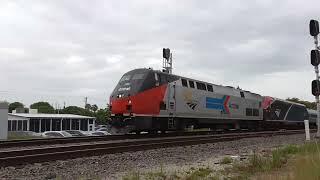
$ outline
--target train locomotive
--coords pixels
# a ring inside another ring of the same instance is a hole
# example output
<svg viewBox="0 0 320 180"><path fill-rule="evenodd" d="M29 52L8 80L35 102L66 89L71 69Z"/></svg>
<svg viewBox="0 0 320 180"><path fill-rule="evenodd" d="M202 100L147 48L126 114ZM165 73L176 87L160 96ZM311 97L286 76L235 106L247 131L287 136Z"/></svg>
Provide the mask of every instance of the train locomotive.
<svg viewBox="0 0 320 180"><path fill-rule="evenodd" d="M315 126L316 114L313 110L308 110L304 105L283 100L267 96L262 96L258 94L233 87L218 85L181 76L149 68L141 68L132 70L124 74L113 91L110 97L111 120L110 122L112 133L121 133L134 132L139 133L143 131L154 132L163 131L172 131L183 130L189 127L219 129L244 129L279 128L282 126L299 126L303 125L305 119L310 119L310 125Z"/></svg>

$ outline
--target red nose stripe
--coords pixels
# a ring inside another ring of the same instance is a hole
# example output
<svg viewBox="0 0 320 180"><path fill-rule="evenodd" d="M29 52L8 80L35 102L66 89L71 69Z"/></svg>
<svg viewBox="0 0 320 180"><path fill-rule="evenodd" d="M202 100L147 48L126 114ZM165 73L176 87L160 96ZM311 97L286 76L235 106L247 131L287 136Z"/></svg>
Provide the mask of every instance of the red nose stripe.
<svg viewBox="0 0 320 180"><path fill-rule="evenodd" d="M167 85L163 85L158 87L147 90L139 93L133 96L123 98L115 99L112 100L112 114L116 114L129 113L126 108L128 104L129 98L131 101L132 109L132 113L139 114L141 114L158 115L160 111L160 102L163 101Z"/></svg>

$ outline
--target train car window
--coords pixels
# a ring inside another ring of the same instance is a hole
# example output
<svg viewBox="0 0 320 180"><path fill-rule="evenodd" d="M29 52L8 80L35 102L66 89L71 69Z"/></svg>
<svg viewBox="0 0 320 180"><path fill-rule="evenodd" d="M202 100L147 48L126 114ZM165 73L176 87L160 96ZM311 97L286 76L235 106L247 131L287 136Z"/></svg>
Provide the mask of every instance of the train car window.
<svg viewBox="0 0 320 180"><path fill-rule="evenodd" d="M212 85L207 84L207 87L208 91L213 92L213 88Z"/></svg>
<svg viewBox="0 0 320 180"><path fill-rule="evenodd" d="M182 83L182 86L187 87L188 87L188 84L186 79L181 79Z"/></svg>
<svg viewBox="0 0 320 180"><path fill-rule="evenodd" d="M240 92L241 97L244 98L245 98L244 93L245 92Z"/></svg>
<svg viewBox="0 0 320 180"><path fill-rule="evenodd" d="M190 80L189 79L189 84L190 88L195 88L194 82Z"/></svg>
<svg viewBox="0 0 320 180"><path fill-rule="evenodd" d="M202 90L206 90L206 85L204 83L196 82L197 88L197 89Z"/></svg>
<svg viewBox="0 0 320 180"><path fill-rule="evenodd" d="M257 109L253 109L253 116L259 116L259 110Z"/></svg>
<svg viewBox="0 0 320 180"><path fill-rule="evenodd" d="M246 108L246 116L252 116L253 114L252 108Z"/></svg>

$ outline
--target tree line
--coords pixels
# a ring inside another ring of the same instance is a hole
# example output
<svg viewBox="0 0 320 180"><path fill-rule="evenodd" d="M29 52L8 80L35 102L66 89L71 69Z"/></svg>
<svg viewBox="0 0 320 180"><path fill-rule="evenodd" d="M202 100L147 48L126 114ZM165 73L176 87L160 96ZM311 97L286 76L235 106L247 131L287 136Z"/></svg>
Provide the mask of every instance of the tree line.
<svg viewBox="0 0 320 180"><path fill-rule="evenodd" d="M47 102L37 102L30 105L30 109L37 109L38 113L55 114L73 114L85 116L96 117L96 122L99 124L106 124L111 114L109 108L99 108L96 104L90 105L92 104L88 104L83 108L76 106L72 106L64 107L61 109L56 109ZM19 108L24 109L25 107L24 103L18 102L14 102L9 104L9 109L8 109L10 113L14 110Z"/></svg>
<svg viewBox="0 0 320 180"><path fill-rule="evenodd" d="M310 101L301 100L298 98L292 97L294 98L288 98L285 100L297 103L303 104L307 107L305 108L312 109L316 110L317 108L316 102L308 102Z"/></svg>

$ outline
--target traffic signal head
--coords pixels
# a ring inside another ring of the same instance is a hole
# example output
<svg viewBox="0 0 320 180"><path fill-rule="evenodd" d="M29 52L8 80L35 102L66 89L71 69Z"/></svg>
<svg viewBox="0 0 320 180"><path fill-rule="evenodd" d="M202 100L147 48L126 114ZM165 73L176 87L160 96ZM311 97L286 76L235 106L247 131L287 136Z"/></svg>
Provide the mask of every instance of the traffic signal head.
<svg viewBox="0 0 320 180"><path fill-rule="evenodd" d="M170 49L168 48L163 48L163 58L167 59L167 61L170 57Z"/></svg>
<svg viewBox="0 0 320 180"><path fill-rule="evenodd" d="M309 27L311 37L312 36L317 36L319 33L319 25L318 21L314 20L310 20Z"/></svg>
<svg viewBox="0 0 320 180"><path fill-rule="evenodd" d="M319 96L320 94L320 81L318 80L313 80L312 83L312 94L315 96Z"/></svg>
<svg viewBox="0 0 320 180"><path fill-rule="evenodd" d="M311 64L314 66L318 66L320 63L320 54L318 50L311 50L311 56L310 54L311 60Z"/></svg>

